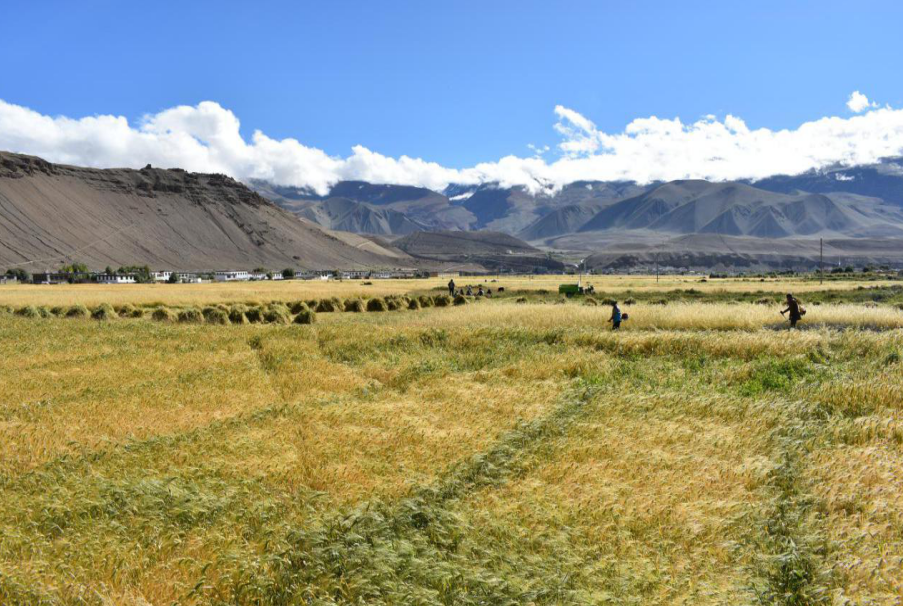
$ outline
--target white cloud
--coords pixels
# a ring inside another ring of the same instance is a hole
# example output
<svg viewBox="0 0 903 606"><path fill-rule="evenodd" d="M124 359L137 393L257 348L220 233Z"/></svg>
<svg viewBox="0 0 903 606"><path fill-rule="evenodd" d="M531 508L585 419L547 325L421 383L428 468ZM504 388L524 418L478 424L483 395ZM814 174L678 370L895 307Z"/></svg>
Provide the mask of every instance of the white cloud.
<svg viewBox="0 0 903 606"><path fill-rule="evenodd" d="M869 108L877 107L877 103L870 103L870 102L866 95L857 90L851 94L846 104L851 111L855 113L860 113Z"/></svg>
<svg viewBox="0 0 903 606"><path fill-rule="evenodd" d="M579 112L557 105L555 130L561 135L558 159L546 159L542 153L529 157L510 156L464 169L452 169L418 158L385 156L362 146L355 146L347 157L335 157L292 138L276 140L257 130L248 142L240 135L238 117L215 102L175 107L143 118L136 126L119 116L52 117L0 100L0 149L42 156L49 161L98 167L141 167L148 163L165 167L181 167L191 171L226 173L240 179L263 178L282 185L308 186L324 193L334 182L351 179L422 186L440 190L450 183L473 184L496 182L504 186L522 185L533 190L555 188L577 180L635 180L641 182L690 178L724 180L796 173L833 164L856 165L903 153L903 111L887 107L875 109L858 90L850 97L850 107L861 107L862 114L845 118L827 117L807 122L792 130L752 129L739 117L728 115L722 121L711 115L689 124L656 116L634 119L621 132L606 133ZM866 105L859 105L858 94Z"/></svg>
<svg viewBox="0 0 903 606"><path fill-rule="evenodd" d="M534 157L540 157L550 151L550 145L538 146L530 143L526 145L533 153Z"/></svg>

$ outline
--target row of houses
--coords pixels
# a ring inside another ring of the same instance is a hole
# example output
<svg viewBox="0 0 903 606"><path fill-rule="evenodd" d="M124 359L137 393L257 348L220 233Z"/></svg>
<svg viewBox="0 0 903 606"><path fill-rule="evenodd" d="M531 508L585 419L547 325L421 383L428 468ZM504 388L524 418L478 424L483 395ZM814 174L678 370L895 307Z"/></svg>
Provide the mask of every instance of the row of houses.
<svg viewBox="0 0 903 606"><path fill-rule="evenodd" d="M156 271L150 273L150 278L155 282L167 282L171 280L173 275L182 283L197 283L214 281L218 282L266 280L283 280L282 274L267 274L259 272L237 271L191 272ZM42 272L33 275L33 283L41 284L82 283L117 284L134 284L140 281L139 275L134 273L116 273L112 274L88 272Z"/></svg>
<svg viewBox="0 0 903 606"><path fill-rule="evenodd" d="M341 279L345 280L368 279L393 279L427 277L427 273L405 270L380 271L366 270L333 271L329 270L299 270L294 273L294 279L303 280L318 280ZM282 274L265 274L243 271L221 271L214 274L214 280L219 282L238 281L250 281L267 279L280 280L285 279Z"/></svg>
<svg viewBox="0 0 903 606"><path fill-rule="evenodd" d="M267 280L285 280L282 273L275 273L240 270L222 270L221 271L193 272L155 271L150 273L151 280L155 282L169 282L175 277L181 283L260 281ZM32 277L34 284L88 283L111 284L134 284L140 281L140 275L132 273L61 272L49 272L34 273ZM344 280L416 278L441 275L407 270L380 271L364 270L338 271L332 270L297 270L292 278L299 280L323 280L340 279ZM440 274L444 276L452 274Z"/></svg>
<svg viewBox="0 0 903 606"><path fill-rule="evenodd" d="M164 282L169 281L174 272L181 282L188 282L213 281L217 282L246 281L281 280L285 277L280 273L259 272L239 270L227 270L225 271L203 272L180 272L162 271L152 272L151 276L155 282Z"/></svg>
<svg viewBox="0 0 903 606"><path fill-rule="evenodd" d="M32 282L36 284L90 283L115 284L137 283L137 276L133 274L112 274L89 272L40 272L32 275Z"/></svg>

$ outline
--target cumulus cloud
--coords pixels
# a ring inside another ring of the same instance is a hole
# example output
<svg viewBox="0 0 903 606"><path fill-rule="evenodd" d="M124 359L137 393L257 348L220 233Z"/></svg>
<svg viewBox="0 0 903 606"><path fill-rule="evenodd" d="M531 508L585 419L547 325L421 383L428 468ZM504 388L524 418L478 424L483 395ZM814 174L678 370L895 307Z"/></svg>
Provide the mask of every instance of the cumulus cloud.
<svg viewBox="0 0 903 606"><path fill-rule="evenodd" d="M462 169L449 168L420 158L386 156L358 144L344 157L335 157L292 138L274 139L258 130L246 141L240 134L238 117L215 102L207 101L194 106L178 106L145 117L133 126L122 116L52 117L0 100L0 149L37 155L54 162L100 167L140 167L146 164L205 172L222 172L239 179L265 179L281 185L308 187L324 194L336 181L356 179L379 183L417 185L439 190L452 183L471 185L494 182L504 187L520 185L534 191L557 188L576 180L632 180L640 182L692 178L723 180L798 173L834 164L856 165L903 153L903 109L877 108L856 90L847 105L859 114L847 118L825 117L783 131L749 127L742 118L708 116L687 125L677 118L644 117L633 120L620 132L608 133L577 111L563 106L554 107L556 132L562 137L555 153L536 153L531 157L510 156Z"/></svg>
<svg viewBox="0 0 903 606"><path fill-rule="evenodd" d="M851 111L855 113L860 113L869 108L877 107L877 104L870 102L866 95L857 90L851 94L846 104Z"/></svg>

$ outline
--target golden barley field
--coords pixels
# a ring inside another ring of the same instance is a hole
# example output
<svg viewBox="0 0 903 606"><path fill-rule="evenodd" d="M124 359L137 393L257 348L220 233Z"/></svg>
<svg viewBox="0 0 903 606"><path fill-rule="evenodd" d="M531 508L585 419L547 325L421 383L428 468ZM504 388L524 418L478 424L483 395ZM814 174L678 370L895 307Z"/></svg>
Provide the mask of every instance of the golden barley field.
<svg viewBox="0 0 903 606"><path fill-rule="evenodd" d="M427 279L274 281L190 284L150 284L110 285L88 284L55 285L51 288L45 285L7 285L0 289L0 304L16 307L26 305L97 305L103 303L114 305L129 303L135 304L204 305L242 301L285 301L333 296L341 297L384 296L446 287L448 279ZM825 289L842 290L854 289L864 284L853 280L827 281L821 286L817 280L805 279L756 278L708 279L704 283L701 276L668 275L659 277L641 275L583 276L581 281L605 292L622 293L626 291L649 292L666 292L671 290L692 288L705 292L746 292L784 290L799 293ZM502 285L514 290L533 291L547 290L556 292L560 283L577 283L578 276L537 275L533 276L511 276L460 277L455 279L459 286L482 284L490 288ZM879 277L864 283L872 286L886 286L899 283Z"/></svg>
<svg viewBox="0 0 903 606"><path fill-rule="evenodd" d="M483 278L497 296L450 301L442 295L443 280L123 286L0 286L0 604L70 605L280 604L900 604L903 582L903 284L894 281L714 280L614 276L594 279L595 297L564 299L555 293L561 277ZM789 331L778 304L786 291L798 293L807 311L799 330ZM629 317L618 332L610 330L608 298L618 298Z"/></svg>

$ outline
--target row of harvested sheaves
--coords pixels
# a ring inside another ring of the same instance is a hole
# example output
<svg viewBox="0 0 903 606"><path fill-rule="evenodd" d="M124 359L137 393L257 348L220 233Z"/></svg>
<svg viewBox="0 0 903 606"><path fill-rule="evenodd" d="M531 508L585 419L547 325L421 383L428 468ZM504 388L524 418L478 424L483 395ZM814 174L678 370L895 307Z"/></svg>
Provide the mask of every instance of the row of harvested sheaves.
<svg viewBox="0 0 903 606"><path fill-rule="evenodd" d="M115 307L105 303L92 308L79 304L66 307L27 306L16 309L9 307L0 308L0 312L28 318L67 318L106 321L117 319L139 319L148 317L154 321L218 325L264 323L275 324L310 324L315 322L318 313L351 312L380 312L404 310L417 310L430 307L444 307L467 304L469 299L463 296L451 297L447 295L432 296L422 295L414 297L402 296L342 299L333 297L317 300L299 301L291 303L273 302L266 304L220 304L200 308L194 307L176 308L159 305L144 307L128 304Z"/></svg>

